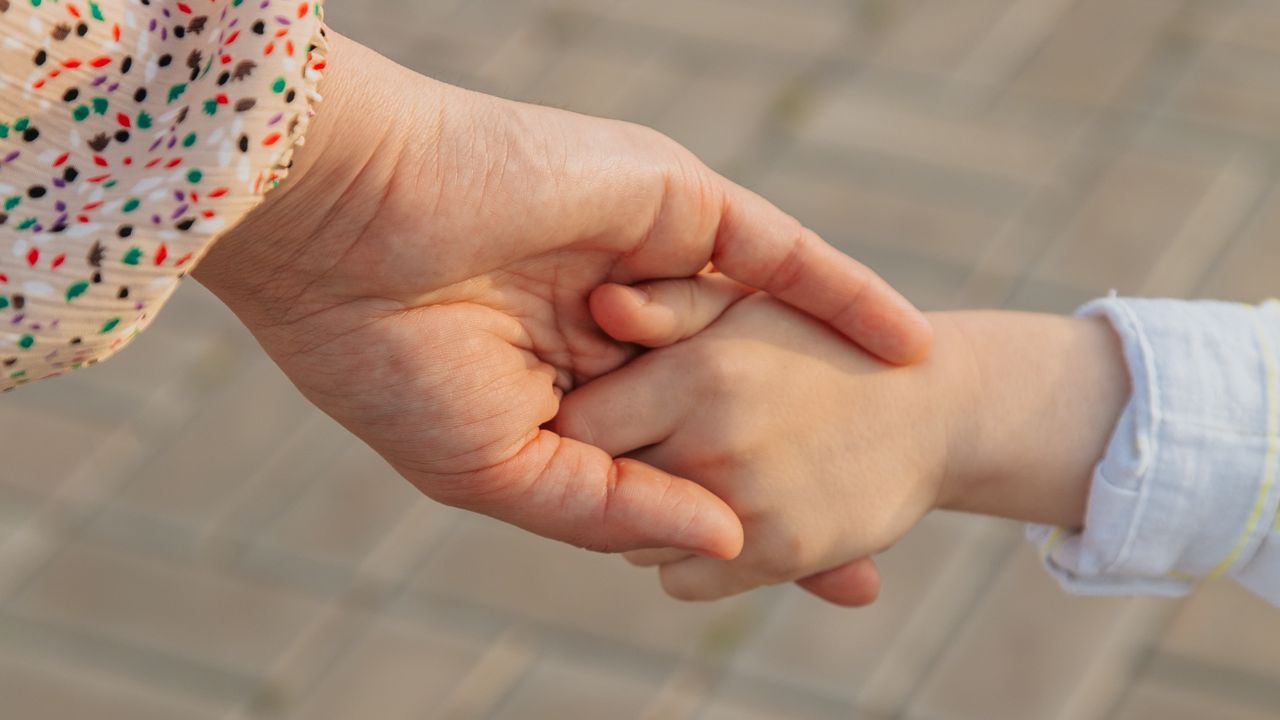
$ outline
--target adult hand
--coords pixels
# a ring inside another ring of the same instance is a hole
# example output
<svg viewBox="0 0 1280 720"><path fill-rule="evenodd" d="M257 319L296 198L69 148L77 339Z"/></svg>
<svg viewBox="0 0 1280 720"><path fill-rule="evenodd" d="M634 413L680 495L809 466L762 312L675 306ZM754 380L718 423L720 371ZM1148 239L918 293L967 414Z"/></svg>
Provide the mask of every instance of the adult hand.
<svg viewBox="0 0 1280 720"><path fill-rule="evenodd" d="M487 97L440 84L395 65L350 41L334 36L321 106L289 180L212 250L194 275L231 307L306 397L370 445L416 486L436 500L489 515L543 535L605 552L669 546L726 559L739 553L742 525L726 504L695 483L628 460L615 461L587 443L565 440L546 429L565 390L625 364L637 351L602 334L591 321L586 298L601 283L690 276L711 262L722 272L811 313L886 360L906 364L926 354L931 336L925 319L871 271L838 252L766 201L711 172L687 151L650 129Z"/></svg>

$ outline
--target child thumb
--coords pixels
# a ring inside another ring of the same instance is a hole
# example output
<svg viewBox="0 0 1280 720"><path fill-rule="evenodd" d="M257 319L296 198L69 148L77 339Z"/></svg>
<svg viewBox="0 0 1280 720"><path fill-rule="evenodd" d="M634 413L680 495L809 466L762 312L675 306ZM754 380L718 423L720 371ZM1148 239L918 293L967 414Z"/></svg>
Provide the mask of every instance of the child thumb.
<svg viewBox="0 0 1280 720"><path fill-rule="evenodd" d="M697 334L717 320L728 308L754 291L749 287L718 273L706 273L694 277L656 281L634 286L607 284L595 289L590 298L590 309L597 324L614 339L654 348L669 346Z"/></svg>

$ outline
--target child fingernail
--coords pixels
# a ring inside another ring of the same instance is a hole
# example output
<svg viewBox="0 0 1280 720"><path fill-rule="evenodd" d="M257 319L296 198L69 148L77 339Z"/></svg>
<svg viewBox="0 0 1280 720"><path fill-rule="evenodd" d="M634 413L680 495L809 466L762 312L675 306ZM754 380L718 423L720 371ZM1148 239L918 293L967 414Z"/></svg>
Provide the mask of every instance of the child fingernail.
<svg viewBox="0 0 1280 720"><path fill-rule="evenodd" d="M646 290L640 287L626 287L627 292L641 305L646 305L650 303L652 298Z"/></svg>

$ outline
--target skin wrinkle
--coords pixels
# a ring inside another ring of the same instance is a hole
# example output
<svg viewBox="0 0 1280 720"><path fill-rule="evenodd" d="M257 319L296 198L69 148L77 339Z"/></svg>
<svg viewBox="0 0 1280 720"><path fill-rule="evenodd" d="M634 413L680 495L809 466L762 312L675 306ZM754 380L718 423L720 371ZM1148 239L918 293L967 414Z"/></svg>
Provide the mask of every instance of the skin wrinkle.
<svg viewBox="0 0 1280 720"><path fill-rule="evenodd" d="M717 213L723 213L724 201L728 194L719 189L715 189L715 183L711 182L710 171L704 166L695 166L693 172L696 190L694 196L697 201L700 216L716 218L712 226L699 228L699 239L708 246L709 254L703 269L713 264L715 253L718 247L717 234L721 219ZM682 173L688 173L688 169L682 169Z"/></svg>
<svg viewBox="0 0 1280 720"><path fill-rule="evenodd" d="M467 405L478 398L488 395L494 389L516 384L509 381L523 378L531 372L539 374L538 367L515 368L501 375L492 375L481 384L460 393L454 391L450 398L451 403L458 405ZM487 417L471 417L466 420L455 424L439 423L436 428L445 428L456 430L475 425L481 425L488 419L504 417L512 412L512 408L504 408ZM421 381L416 378L411 378L404 382L387 386L393 389L397 387L408 386ZM548 376L549 384L555 377L550 373L539 373ZM452 386L447 380L440 384ZM525 356L526 363L530 357Z"/></svg>
<svg viewBox="0 0 1280 720"><path fill-rule="evenodd" d="M398 193L400 171L393 171L375 204L376 209L372 214L369 220L358 233L354 242L344 249L335 262L313 281L317 284L322 280L329 279L335 268L340 267L357 249L361 249L367 244L375 226L379 219L390 213L393 206L392 200ZM408 304L404 299L395 299L399 304L404 305ZM381 151L381 143L378 150Z"/></svg>
<svg viewBox="0 0 1280 720"><path fill-rule="evenodd" d="M347 295L366 301L321 312L262 338L292 380L429 495L589 548L630 547L645 537L659 543L684 533L720 549L737 520L717 498L694 483L649 469L621 467L634 475L607 477L610 464L598 448L561 440L541 426L555 415L563 391L617 367L640 351L635 346L611 340L591 321L587 293L612 276L658 277L698 272L713 249L731 242L753 276L768 274L748 261L754 237L767 241L779 211L750 193L728 203L735 188L671 141L650 130L467 93L412 75L369 53L364 62L339 64L354 91L387 76L408 104L420 101L424 111L371 118L349 101L357 115L326 122L314 140L325 163L336 163L374 147L399 159L360 173L359 198L342 192L341 204L378 215L344 251L327 251L301 223L281 228L300 235L279 240L310 248L323 262L293 262L299 272L332 267L319 278L300 278L290 289L306 288L298 303ZM323 167L308 188L336 192L357 168ZM415 134L423 116L436 118L443 136L424 143ZM725 211L740 213L735 239L715 237ZM607 499L609 518L630 518L632 527L610 528L598 523ZM799 302L826 302L828 297L798 285ZM343 248L335 227L324 243ZM478 312L493 320L474 328ZM413 140L402 154L399 139ZM409 350L426 341L426 353ZM255 297L230 298L251 305Z"/></svg>
<svg viewBox="0 0 1280 720"><path fill-rule="evenodd" d="M573 383L572 370L566 370L564 365L571 364L572 355L568 349L569 345L567 341L560 314L555 312L550 323L553 330L552 335L560 340L554 349L545 345L540 346L537 334L529 329L527 323L531 322L535 326L548 324L546 320L519 314L516 308L533 303L518 303L510 303L512 309L503 311L517 319L518 325L523 329L524 348L533 352L560 371L568 374L565 378L568 382ZM507 277L519 279L531 285L543 285L552 294L552 302L558 305L555 299L556 282L544 283L513 270L502 270ZM541 293L531 290L524 290L531 297L540 297Z"/></svg>
<svg viewBox="0 0 1280 720"><path fill-rule="evenodd" d="M727 192L721 196L717 221L714 231L712 253L709 263L718 268L722 265L721 261L726 251L724 245L729 235L729 231L732 227L733 200Z"/></svg>
<svg viewBox="0 0 1280 720"><path fill-rule="evenodd" d="M947 446L945 451L946 467L938 488L938 506L947 507L954 503L961 476L961 467L971 464L971 460L961 461L957 458L972 451L980 445L974 435L979 432L975 422L961 414L948 414L949 430L945 436ZM976 407L978 399L988 396L987 388L989 381L979 362L973 339L965 328L949 317L939 317L935 322L943 321L956 334L958 350L954 353L956 357L963 357L961 377L965 379L957 386L969 388L968 396L975 400L969 407ZM957 449L963 450L958 454Z"/></svg>
<svg viewBox="0 0 1280 720"><path fill-rule="evenodd" d="M678 322L673 324L670 336L667 339L669 343L674 343L689 336L694 329L687 318L691 317L686 314L684 322ZM702 294L696 292L691 284L685 284L681 286L686 303L690 308L694 308L701 302L703 298Z"/></svg>
<svg viewBox="0 0 1280 720"><path fill-rule="evenodd" d="M512 150L514 145L509 136L509 129L497 140L501 145L500 152L501 156L496 163L491 161L482 163L485 170L482 175L479 191L480 199L478 207L483 208L491 206L485 199L491 194L490 186L503 187L506 178L507 168L512 161ZM484 146L483 157L489 157L495 154L489 149L488 133L475 133L478 137L483 138Z"/></svg>
<svg viewBox="0 0 1280 720"><path fill-rule="evenodd" d="M612 513L622 470L618 463L615 461L610 463L606 476L606 480L600 487L599 498L594 504L600 508L600 516L598 521L603 526L607 526L609 517ZM569 513L572 508L581 503L582 499L578 492L579 488L571 483L566 483L561 488L558 506L563 512ZM577 537L570 540L572 545L581 548L586 547L587 540L583 537ZM577 477L581 476L581 467L571 475ZM604 552L610 552L613 548L605 548ZM564 439L558 439L558 443L564 443ZM582 462L585 458L579 458L578 463Z"/></svg>
<svg viewBox="0 0 1280 720"><path fill-rule="evenodd" d="M746 551L731 567L742 572L730 585L714 590L687 576L691 570L665 571L668 587L681 597L704 600L762 584L774 584L838 568L841 553L859 552L863 542L868 552L884 547L899 530L910 525L930 500L923 484L919 492L903 486L870 489L871 502L890 511L881 524L855 520L866 540L839 541L840 526L827 522L826 540L811 541L794 517L773 518L787 490L785 483L769 483L769 476L799 477L813 470L786 460L791 450L778 446L773 431L797 424L785 403L773 412L743 413L744 404L754 403L752 389L768 378L790 378L782 390L783 394L818 399L817 416L854 418L854 423L841 423L853 436L873 437L877 426L863 422L842 403L824 400L827 392L804 380L820 367L819 375L839 380L835 383L875 407L894 407L903 376L918 371L891 367L844 346L844 339L814 321L786 311L767 298L757 297L747 305L737 304L706 332L689 341L655 353L649 362L611 388L607 384L583 399L584 420L603 422L591 432L609 434L609 408L650 383L698 372L703 376L693 380L695 413L675 423L673 437L635 455L660 467L668 467L686 477L709 479L709 488L732 506L747 529ZM839 453L845 458L817 471L923 476L935 470L934 464L905 459L866 464L854 449ZM835 494L822 482L808 489L814 507L839 507L848 499L848 488ZM831 444L821 436L811 436L805 443L813 448ZM664 386L674 400L682 390ZM689 283L710 287L707 278ZM872 593L866 592L848 601L860 600ZM798 341L812 352L800 352ZM755 320L749 318L763 312L770 313Z"/></svg>
<svg viewBox="0 0 1280 720"><path fill-rule="evenodd" d="M676 173L680 173L680 186L685 188L684 197L695 197L699 206L704 209L707 204L706 170L696 168L692 174L688 170L685 162L679 160L674 167L664 169L660 174L661 186L649 224L636 246L616 259L610 268L606 278L610 281L622 280L617 271L618 266L626 266L637 257L642 257L644 252L649 248L656 234L665 226L671 207L670 201L675 194L674 190ZM665 142L671 142L659 134L659 139ZM720 218L715 221L718 227Z"/></svg>
<svg viewBox="0 0 1280 720"><path fill-rule="evenodd" d="M557 307L562 306L560 299L563 295L559 288L560 263L556 262L554 266L550 288L553 305ZM566 335L563 317L561 313L555 313L552 324L555 334L561 341L562 346L568 344L564 342ZM571 354L566 369L571 379L576 380L578 372ZM566 368L566 363L556 362L557 366ZM537 341L535 337L535 347Z"/></svg>
<svg viewBox="0 0 1280 720"><path fill-rule="evenodd" d="M345 247L328 267L315 274L311 280L301 285L293 296L286 299L290 305L296 302L323 281L328 278L335 268L341 266L355 248L361 246L370 228L381 214L382 208L388 207L394 186L394 177L398 174L393 172L391 180L385 184L385 188L363 228L355 234L354 240ZM367 175L373 172L376 159L383 156L383 148L390 136L384 135L377 144L334 204L328 210L317 227L322 229L331 227L336 218L345 212L345 200L359 196L358 188L362 186ZM288 278L304 274L289 272L288 268L300 258L308 254L308 246L298 246L291 257L286 257L282 264L285 270L278 275L282 278Z"/></svg>
<svg viewBox="0 0 1280 720"><path fill-rule="evenodd" d="M452 204L474 209L482 207L484 198L473 181L474 163L459 161L465 158L471 160L482 156L478 151L481 133L473 131L462 134L463 139L454 150L453 160L441 160L441 165L449 170L449 174L442 178L439 191L442 197L448 197ZM468 193L476 193L478 202L469 202ZM460 197L453 197L450 193L460 193ZM484 175L488 172L487 168L479 174Z"/></svg>
<svg viewBox="0 0 1280 720"><path fill-rule="evenodd" d="M234 291L261 302L263 298L262 290L271 278L280 280L306 274L290 271L291 266L310 249L310 244L304 244L272 262L245 260L239 261L236 274L249 283L240 282ZM329 220L339 212L348 212L347 201L358 195L363 186L362 180L389 137L390 133L382 133L374 146L359 163L360 169L355 176L345 182L344 188L330 208L323 222L315 227L329 227ZM287 235L274 231L270 224L262 231L253 231L253 215L243 226L232 230L225 239L233 241L239 254L251 254L252 250L260 250L266 247L276 250L281 245L274 243L267 246L257 241L257 237ZM269 205L287 209L296 197L309 195L310 180L314 180L316 173L306 172L299 177L299 182L287 182L268 196ZM350 145L321 144L319 152L312 165L317 168L341 168L342 177L350 177L348 160L344 158L339 162L333 162L337 153L349 152ZM325 91L334 90L334 96L325 105L329 116L341 110L346 93L341 92L342 84L337 87L326 86ZM260 310L259 324L271 326L272 305ZM255 282L244 269L259 265L262 271L255 273L258 278ZM224 285L234 280L235 276L224 272L218 278ZM308 204L303 203L285 213L300 214ZM380 96L373 105L389 104L386 98ZM241 235L252 230L254 237L239 240ZM301 289L289 300L294 301L305 294ZM282 299L275 302L275 307L284 307L286 302ZM300 187L304 190L296 195L291 191ZM267 205L253 214L260 215ZM231 292L232 286L228 285L223 289ZM197 273L206 265L202 264L197 267ZM330 82L338 82L329 77ZM377 217L376 211L371 217Z"/></svg>
<svg viewBox="0 0 1280 720"><path fill-rule="evenodd" d="M495 470L504 465L519 461L525 462L532 446L549 442L555 444L546 455L546 459L537 470L536 474L511 474L525 479L518 488L494 486L485 497L516 493L514 500L508 499L514 507L537 508L541 503L529 501L531 496L538 493L539 488L546 487L550 471L560 460L566 441L553 433L538 431L511 459L493 468ZM561 516L578 516L575 506L586 500L582 494L582 489L577 483L563 483L558 486L559 494L553 505L559 509ZM593 542L589 539L592 529L578 526L574 533L562 539L569 544L581 548L592 548L604 552L613 552L613 547L608 543ZM611 464L605 485L616 484L617 465ZM593 504L607 502L613 495L607 490L602 490L603 496ZM584 455L576 455L575 463L583 463L588 458ZM583 477L580 466L570 477Z"/></svg>
<svg viewBox="0 0 1280 720"><path fill-rule="evenodd" d="M520 486L518 492L526 496L531 493L541 477L517 473L504 473L502 469L518 461L522 461L523 449L538 442L540 436L536 433L520 439L524 444L521 451L506 459L472 470L424 472L416 470L409 464L396 465L398 470L429 475L434 482L427 488L420 488L434 500L450 506L481 513L496 497L499 505L506 505L512 492L517 492L510 484L511 478L517 478Z"/></svg>
<svg viewBox="0 0 1280 720"><path fill-rule="evenodd" d="M412 173L415 182L414 197L423 199L418 201L423 203L425 213L429 216L438 216L443 203L443 198L446 186L445 179L444 149L445 143L439 138L435 138L436 141L429 144L429 149L424 151L424 157L429 153L431 157L429 162L424 160L422 168L417 172ZM442 136L447 125L448 103L441 102L436 105L435 124ZM434 174L434 180L423 180L428 171Z"/></svg>
<svg viewBox="0 0 1280 720"><path fill-rule="evenodd" d="M506 460L509 461L516 459L534 442L543 434L539 424L533 424L522 437L518 438L511 443L507 452L501 454L506 454ZM549 421L554 415L554 408L551 413L545 418L543 422ZM558 405L559 399L558 397L553 400L553 404ZM495 440L492 445L500 444L501 441ZM499 414L495 417L502 417L504 414Z"/></svg>
<svg viewBox="0 0 1280 720"><path fill-rule="evenodd" d="M563 193L561 185L561 173L567 174L567 158L561 161L558 169L552 157L552 148L546 137L545 127L530 125L522 114L515 112L515 108L526 108L536 112L542 109L538 106L516 103L513 107L505 105L490 111L501 112L501 120L484 124L489 127L496 125L502 127L505 138L504 163L512 162L512 149L519 147L528 147L529 142L535 142L542 159L542 172L532 169L520 175L526 177L538 177L551 183L550 198L560 198ZM526 151L521 153L521 157L530 158L536 153ZM530 168L536 168L538 163L532 163ZM505 170L501 177L506 178ZM564 140L563 134L561 138L562 144Z"/></svg>
<svg viewBox="0 0 1280 720"><path fill-rule="evenodd" d="M532 319L521 315L511 314L508 319L512 322L503 322L502 327L508 334L499 334L499 338L510 345L539 356L534 338L525 324ZM437 305L473 305L489 310L500 311L480 302L472 300L460 300ZM499 270L510 277L515 278L521 277L521 275L503 270ZM420 306L412 310L428 310L430 306ZM536 296L536 292L529 294Z"/></svg>
<svg viewBox="0 0 1280 720"><path fill-rule="evenodd" d="M348 304L363 299L354 298L308 310L294 317L290 317L288 312L282 313L283 317L278 320L273 320L278 308L292 308L298 305L298 301L324 278L317 276L301 286L287 298L282 296L270 301L265 299L269 294L263 291L272 284L268 281L253 283L251 288L240 288L237 292L255 297L255 302L263 304L255 315L255 333L276 330L285 330ZM294 250L293 256L281 262L283 270L271 270L265 274L281 281L290 278L308 275L288 270L289 266L305 253L305 247ZM343 251L342 256L335 260L325 272L331 272L359 242L359 237ZM340 196L339 200L357 192L358 175ZM270 267L264 263L263 268Z"/></svg>
<svg viewBox="0 0 1280 720"><path fill-rule="evenodd" d="M459 453L453 456L432 459L431 463L400 463L397 467L437 478L455 478L479 475L491 472L518 459L527 447L537 440L542 431L535 427L515 442L516 449L498 453L500 459L473 467L451 470L434 469L431 465L455 460L472 455L477 455L490 448L504 443L500 440L495 440L473 449ZM466 423L466 425L479 425L492 418L478 418L472 423ZM505 413L495 413L493 417L500 417Z"/></svg>
<svg viewBox="0 0 1280 720"><path fill-rule="evenodd" d="M519 439L517 449L512 450L509 443L496 439L467 450L451 455L434 458L429 462L417 463L401 463L402 469L442 478L485 473L514 459L538 435L538 428L534 427L527 436ZM489 455L491 449L503 445L509 446L502 451L495 453L500 458L492 462L472 467L465 466L455 470L444 470L435 466L451 463L457 463L466 457ZM469 427L478 427L505 416L507 411L498 411L488 416L479 416L471 420L449 428L453 430L463 430Z"/></svg>
<svg viewBox="0 0 1280 720"><path fill-rule="evenodd" d="M674 489L674 481L671 477L666 477L665 482L660 499L657 505L664 508L669 508L668 515L672 515L676 509L682 509L680 499L677 497L674 502L667 500L673 495ZM680 537L687 536L689 531L694 525L697 519L695 513L685 510L685 520L674 533L675 536Z"/></svg>
<svg viewBox="0 0 1280 720"><path fill-rule="evenodd" d="M571 436L589 445L596 446L595 435L590 423L584 419L582 415L568 415L559 420L557 429L561 431L566 435ZM566 430L565 424L571 426Z"/></svg>
<svg viewBox="0 0 1280 720"><path fill-rule="evenodd" d="M671 193L671 176L667 173L663 173L661 177L662 181L662 189L646 230L641 234L639 242L627 253L617 256L609 268L606 278L616 278L619 265L626 264L646 250L652 241L653 237L666 213Z"/></svg>
<svg viewBox="0 0 1280 720"><path fill-rule="evenodd" d="M366 322L352 326L345 326L341 332L335 332L331 336L309 345L305 343L299 343L297 347L272 355L282 360L287 360L319 352L328 346L341 340L348 335L368 328L391 317L388 313L377 317L372 317ZM375 300L373 297L360 300L353 300L312 312L293 323L274 327L261 328L261 332L265 335L278 333L298 337L312 337L313 333L309 331L290 332L298 324L311 320L316 320L329 313L338 312L350 306ZM255 329L255 334L259 331Z"/></svg>
<svg viewBox="0 0 1280 720"><path fill-rule="evenodd" d="M805 228L796 221L789 247L785 256L775 267L763 285L765 289L775 295L779 296L788 294L803 277L801 273L804 252L808 245L808 237ZM861 293L863 288L859 288L856 292Z"/></svg>
<svg viewBox="0 0 1280 720"><path fill-rule="evenodd" d="M852 289L853 294L843 307L826 321L834 326L841 326L847 318L851 321L854 314L862 312L861 301L865 295L871 281L866 275L862 273L857 284Z"/></svg>
<svg viewBox="0 0 1280 720"><path fill-rule="evenodd" d="M545 350L540 352L532 335L522 322L517 322L520 331L518 339L502 338L513 346L523 351L536 355L544 365L554 373L554 389L558 393L557 400L561 399L563 395L572 390L575 385L574 377L567 369L547 359Z"/></svg>
<svg viewBox="0 0 1280 720"><path fill-rule="evenodd" d="M324 346L344 340L353 332L364 329L380 323L391 322L391 323L407 321L413 319L407 312L394 313L375 318L369 322L359 326L349 332L342 333L326 341L319 346L308 351L308 354L315 354ZM304 386L311 393L317 396L328 397L330 392L313 384ZM397 385L393 385L389 387L405 386L417 382L421 382L421 378L410 376ZM451 381L447 376L442 378L439 384L442 390L446 385L451 385ZM505 342L505 338L489 330L484 330L501 342ZM464 398L474 397L478 392L468 393ZM333 383L325 382L324 388L334 387ZM333 377L341 377L341 373L337 373ZM523 368L520 371L527 371L531 368ZM480 305L476 308L487 310ZM496 384L492 380L488 384ZM451 398L456 401L457 397Z"/></svg>

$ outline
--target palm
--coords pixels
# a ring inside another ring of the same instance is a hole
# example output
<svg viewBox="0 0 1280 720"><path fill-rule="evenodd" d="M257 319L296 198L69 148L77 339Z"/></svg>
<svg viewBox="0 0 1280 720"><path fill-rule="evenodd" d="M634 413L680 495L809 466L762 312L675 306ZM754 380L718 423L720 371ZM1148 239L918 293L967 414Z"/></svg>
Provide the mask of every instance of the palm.
<svg viewBox="0 0 1280 720"><path fill-rule="evenodd" d="M312 401L372 446L421 490L438 500L479 511L550 537L609 551L670 545L728 557L741 547L741 525L723 502L696 484L626 460L614 461L598 448L558 437L541 427L557 413L560 392L622 365L632 350L601 335L590 319L585 297L600 284L692 275L713 259L721 270L815 314L884 355L911 360L928 341L921 318L879 280L758 197L718 177L672 141L636 126L466 95L448 97L435 141L423 142L420 129L396 125L400 116L429 117L432 113L392 109L389 136L372 143L332 143L311 159L326 172L312 170L261 214L221 242L201 268L203 277L245 320L271 355ZM257 237L287 235L288 242L264 246ZM393 163L372 149L396 147Z"/></svg>
<svg viewBox="0 0 1280 720"><path fill-rule="evenodd" d="M598 263L584 263L568 251L522 263L519 274L504 270L491 272L473 281L435 291L423 290L433 300L421 304L365 299L343 304L309 319L289 339L265 344L307 396L368 442L429 495L449 500L452 484L474 488L519 453L536 437L539 427L557 414L559 396L580 382L620 366L629 356L626 348L602 336L590 322L583 296L606 277L609 269ZM299 347L296 337L310 338Z"/></svg>
<svg viewBox="0 0 1280 720"><path fill-rule="evenodd" d="M600 451L539 429L557 413L560 395L579 383L616 369L630 357L630 349L599 332L585 303L590 291L606 281L636 278L649 263L662 262L675 275L693 274L711 257L716 217L700 217L704 208L718 208L718 201L701 202L702 185L674 188L657 173L615 173L625 189L587 182L552 199L521 182L493 185L483 202L501 213L470 206L465 191L439 199L463 219L445 231L446 235L489 238L480 253L441 238L439 219L414 212L380 214L354 242L321 234L318 256L341 258L327 267L308 295L294 299L298 306L322 308L283 328L258 333L263 345L309 398L378 451L409 480L435 499L494 514L532 530L552 535L570 519L578 529L565 539L601 549L618 550L664 540L641 531L645 520L621 505L612 517L600 514L598 478L609 474L614 462ZM673 520L705 507L705 500L690 503L687 492L654 499ZM626 206L615 203L607 227L585 209L622 194L633 200ZM508 167L507 178L545 176L545 168ZM697 234L670 238L665 227L694 228ZM676 241L689 259L673 263L668 256ZM550 477L565 478L571 485L547 482Z"/></svg>

